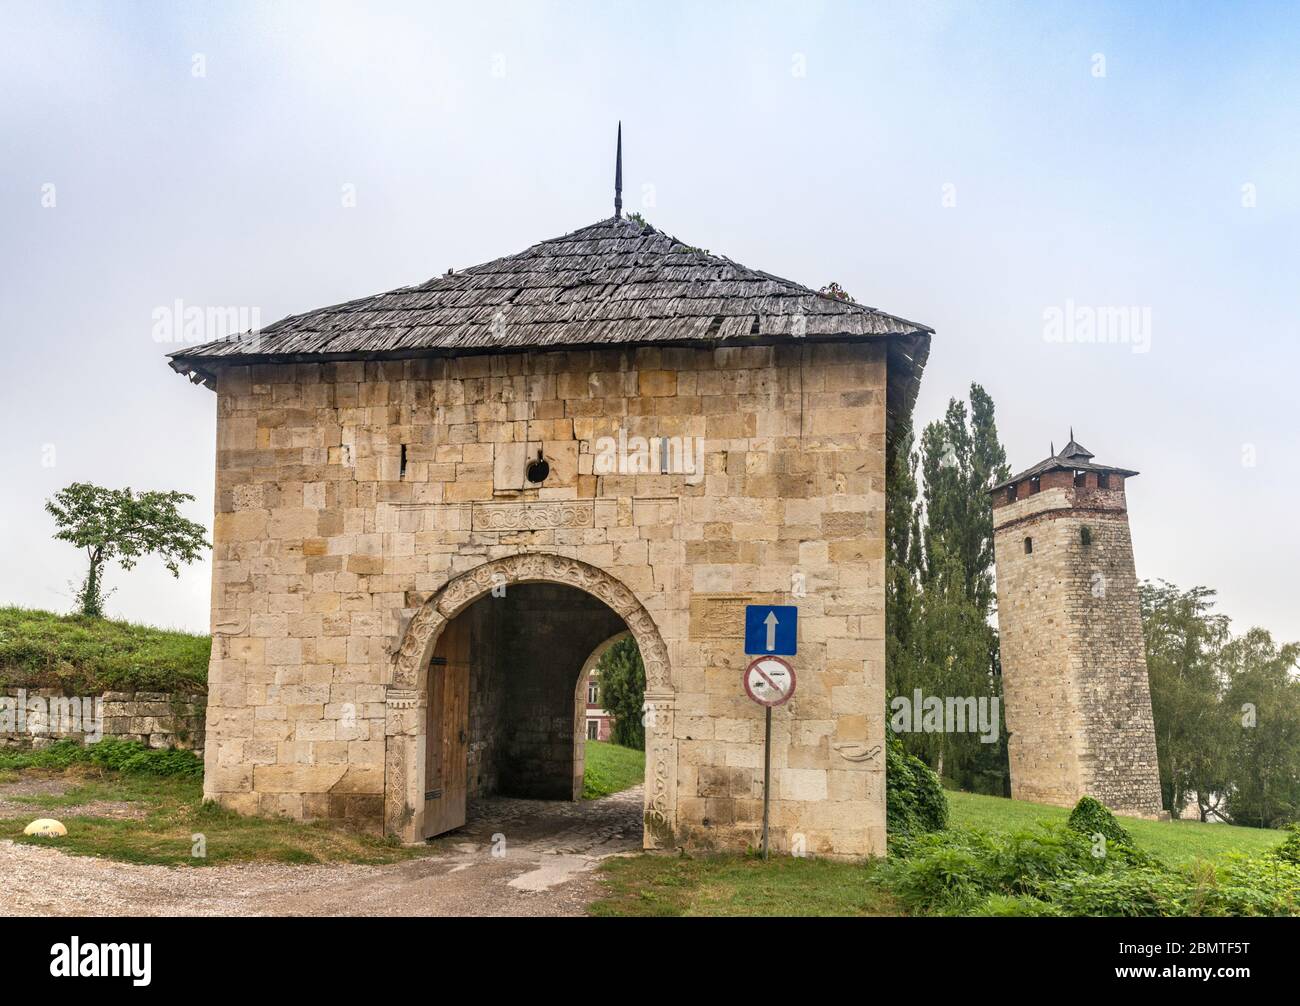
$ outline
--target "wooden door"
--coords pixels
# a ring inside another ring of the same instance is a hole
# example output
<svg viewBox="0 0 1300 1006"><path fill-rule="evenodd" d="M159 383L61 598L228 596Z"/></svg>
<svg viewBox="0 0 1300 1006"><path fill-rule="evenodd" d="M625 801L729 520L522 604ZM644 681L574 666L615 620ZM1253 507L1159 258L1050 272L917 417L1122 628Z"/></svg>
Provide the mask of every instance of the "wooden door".
<svg viewBox="0 0 1300 1006"><path fill-rule="evenodd" d="M468 619L453 619L441 634L430 663L429 675L425 786L425 837L429 838L462 826L466 823L469 723L470 635Z"/></svg>

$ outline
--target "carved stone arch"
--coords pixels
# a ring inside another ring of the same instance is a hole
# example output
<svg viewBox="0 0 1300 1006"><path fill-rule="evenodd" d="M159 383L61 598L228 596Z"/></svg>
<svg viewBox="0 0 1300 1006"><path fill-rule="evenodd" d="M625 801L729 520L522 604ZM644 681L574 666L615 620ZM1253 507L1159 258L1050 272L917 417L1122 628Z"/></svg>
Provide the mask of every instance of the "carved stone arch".
<svg viewBox="0 0 1300 1006"><path fill-rule="evenodd" d="M605 571L577 559L548 553L524 553L489 561L453 578L425 601L408 622L394 657L386 704L385 799L385 832L411 844L422 840L425 749L427 725L427 667L438 638L447 623L476 600L495 589L528 582L549 582L575 587L599 599L622 619L639 646L646 673L646 741L647 763L644 846L651 849L672 844L675 829L676 747L673 737L673 695L668 650L653 618L630 589Z"/></svg>

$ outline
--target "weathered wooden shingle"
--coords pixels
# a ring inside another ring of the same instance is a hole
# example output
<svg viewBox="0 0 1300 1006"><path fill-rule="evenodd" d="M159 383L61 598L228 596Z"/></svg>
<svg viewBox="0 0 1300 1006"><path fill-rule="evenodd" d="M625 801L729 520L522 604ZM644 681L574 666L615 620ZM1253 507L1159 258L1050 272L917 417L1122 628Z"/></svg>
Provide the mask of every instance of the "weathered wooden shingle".
<svg viewBox="0 0 1300 1006"><path fill-rule="evenodd" d="M702 251L636 221L611 217L562 237L541 242L520 253L392 291L287 317L263 329L170 353L171 367L209 385L221 365L553 350L646 345L763 344L801 338L811 341L881 339L890 340L890 418L910 409L928 351L931 328L861 305L820 295L807 287Z"/></svg>

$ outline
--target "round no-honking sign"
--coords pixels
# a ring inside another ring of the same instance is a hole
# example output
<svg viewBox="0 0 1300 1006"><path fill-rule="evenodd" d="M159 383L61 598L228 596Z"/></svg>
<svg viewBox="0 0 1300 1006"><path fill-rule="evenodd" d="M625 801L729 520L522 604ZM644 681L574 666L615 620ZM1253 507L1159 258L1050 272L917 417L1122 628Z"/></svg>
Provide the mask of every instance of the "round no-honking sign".
<svg viewBox="0 0 1300 1006"><path fill-rule="evenodd" d="M760 656L752 661L747 667L744 676L744 688L750 698L761 705L769 707L778 706L789 700L794 693L796 683L795 674L791 665L780 657L772 656Z"/></svg>

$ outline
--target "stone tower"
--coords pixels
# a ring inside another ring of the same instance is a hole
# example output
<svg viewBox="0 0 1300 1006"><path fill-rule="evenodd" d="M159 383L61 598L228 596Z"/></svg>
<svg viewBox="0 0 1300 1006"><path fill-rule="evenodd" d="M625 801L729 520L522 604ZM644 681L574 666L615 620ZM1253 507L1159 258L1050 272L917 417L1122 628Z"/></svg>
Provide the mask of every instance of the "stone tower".
<svg viewBox="0 0 1300 1006"><path fill-rule="evenodd" d="M1151 703L1132 546L1126 508L1125 481L1137 472L1094 463L1092 454L1074 440L1072 431L1067 447L992 489L992 497L1002 673L1013 798L1066 806L1089 794L1121 814L1157 818L1162 808Z"/></svg>

